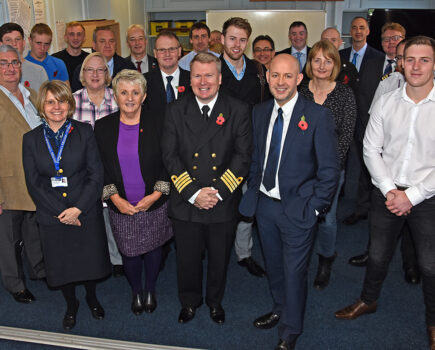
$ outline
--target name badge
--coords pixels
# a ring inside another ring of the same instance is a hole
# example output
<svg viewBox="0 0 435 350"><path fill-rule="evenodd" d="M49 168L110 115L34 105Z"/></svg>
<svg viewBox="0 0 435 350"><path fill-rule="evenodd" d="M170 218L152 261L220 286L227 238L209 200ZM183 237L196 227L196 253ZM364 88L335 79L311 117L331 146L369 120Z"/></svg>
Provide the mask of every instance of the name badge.
<svg viewBox="0 0 435 350"><path fill-rule="evenodd" d="M68 187L67 177L54 176L56 177L51 177L51 181L52 187Z"/></svg>

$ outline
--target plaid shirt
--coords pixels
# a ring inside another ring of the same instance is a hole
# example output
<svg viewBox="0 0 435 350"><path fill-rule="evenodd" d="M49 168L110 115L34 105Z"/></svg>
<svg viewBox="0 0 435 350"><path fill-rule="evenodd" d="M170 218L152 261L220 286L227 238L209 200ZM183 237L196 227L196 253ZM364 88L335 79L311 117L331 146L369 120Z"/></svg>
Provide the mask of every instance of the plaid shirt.
<svg viewBox="0 0 435 350"><path fill-rule="evenodd" d="M105 86L105 92L104 99L98 108L94 103L90 101L86 88L76 91L73 95L75 99L76 103L76 110L72 118L90 124L94 127L95 121L105 116L115 112L119 109L113 95L113 90Z"/></svg>

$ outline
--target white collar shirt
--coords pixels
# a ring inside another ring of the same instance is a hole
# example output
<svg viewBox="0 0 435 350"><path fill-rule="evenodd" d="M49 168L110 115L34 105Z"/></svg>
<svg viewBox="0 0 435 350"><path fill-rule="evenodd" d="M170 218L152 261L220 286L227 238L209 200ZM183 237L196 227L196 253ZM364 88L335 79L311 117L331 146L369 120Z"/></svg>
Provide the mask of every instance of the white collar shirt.
<svg viewBox="0 0 435 350"><path fill-rule="evenodd" d="M167 76L171 76L174 78L171 80L171 84L173 88L175 95L175 99L179 98L178 97L178 90L180 74L180 70L177 65L177 67L176 70L171 74L167 74L161 70L160 69L161 72L165 90L166 90L167 82Z"/></svg>
<svg viewBox="0 0 435 350"><path fill-rule="evenodd" d="M145 56L140 61L141 63L140 65L141 69L141 73L143 74L148 72L148 67L149 69L148 62L148 57L145 53ZM132 62L136 68L137 70L137 63L139 60L138 60L131 55L130 57Z"/></svg>

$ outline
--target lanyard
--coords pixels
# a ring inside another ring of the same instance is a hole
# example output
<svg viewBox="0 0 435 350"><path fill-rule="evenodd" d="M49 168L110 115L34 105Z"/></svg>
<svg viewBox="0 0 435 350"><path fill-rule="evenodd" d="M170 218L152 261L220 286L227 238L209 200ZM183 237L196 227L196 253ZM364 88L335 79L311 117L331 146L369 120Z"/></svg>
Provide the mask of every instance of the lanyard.
<svg viewBox="0 0 435 350"><path fill-rule="evenodd" d="M54 164L57 174L58 176L60 167L60 161L61 155L63 151L67 137L71 128L71 122L70 122L67 127L64 134L59 148L58 153L55 158L53 149L46 135L46 131L44 129L44 136L46 144Z"/></svg>

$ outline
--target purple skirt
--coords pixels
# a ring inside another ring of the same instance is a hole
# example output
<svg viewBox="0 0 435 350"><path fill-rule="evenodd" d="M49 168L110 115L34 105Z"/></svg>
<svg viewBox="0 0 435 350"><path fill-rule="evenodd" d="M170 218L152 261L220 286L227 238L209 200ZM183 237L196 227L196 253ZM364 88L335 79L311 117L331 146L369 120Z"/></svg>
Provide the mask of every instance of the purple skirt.
<svg viewBox="0 0 435 350"><path fill-rule="evenodd" d="M172 226L167 213L168 201L159 208L150 212L145 211L137 213L133 216L117 213L109 208L109 212L110 222L114 237L118 246L119 251L124 255L130 257L141 255L157 248L161 246L173 236Z"/></svg>

